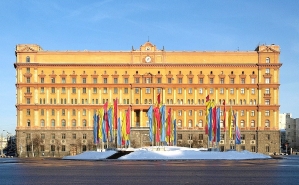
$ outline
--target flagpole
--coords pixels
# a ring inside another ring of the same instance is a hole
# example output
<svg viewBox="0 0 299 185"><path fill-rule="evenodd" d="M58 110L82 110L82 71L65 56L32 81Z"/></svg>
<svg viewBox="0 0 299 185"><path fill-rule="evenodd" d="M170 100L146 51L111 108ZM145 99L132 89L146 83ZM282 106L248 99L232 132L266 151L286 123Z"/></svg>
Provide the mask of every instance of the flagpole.
<svg viewBox="0 0 299 185"><path fill-rule="evenodd" d="M237 126L237 119L238 113L236 110L235 119L235 150L237 151L236 145L237 141L236 143L237 139L237 131L236 133L237 129L236 130Z"/></svg>

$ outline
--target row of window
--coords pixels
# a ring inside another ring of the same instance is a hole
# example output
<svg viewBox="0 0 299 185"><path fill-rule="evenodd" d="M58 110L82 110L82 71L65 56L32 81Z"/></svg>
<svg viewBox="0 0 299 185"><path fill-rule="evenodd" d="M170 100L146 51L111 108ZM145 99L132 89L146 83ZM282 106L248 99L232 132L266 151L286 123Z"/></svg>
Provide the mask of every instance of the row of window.
<svg viewBox="0 0 299 185"><path fill-rule="evenodd" d="M73 119L71 123L72 128L73 127L76 127L77 126L77 122L76 119ZM56 122L55 119L51 119L51 127L55 127L56 126ZM40 125L41 127L45 127L45 120L43 119L40 120ZM62 127L66 127L66 120L64 119L61 120L61 125ZM85 127L87 126L87 123L86 119L83 119L82 122L82 126ZM30 127L31 125L31 121L29 118L27 121L27 126Z"/></svg>
<svg viewBox="0 0 299 185"><path fill-rule="evenodd" d="M188 137L186 139L190 140L197 139L195 134L188 134ZM204 134L198 134L198 140L204 140ZM248 139L252 140L255 140L256 136L255 134L250 134L249 136L250 138ZM183 138L183 134L177 134L177 138L178 140L182 140ZM265 134L264 140L270 140L270 134ZM220 134L220 140L224 140L225 139L225 135L224 134ZM245 134L241 134L241 140L245 140L245 136L246 136ZM232 138L234 141L235 137L235 134L232 134Z"/></svg>
<svg viewBox="0 0 299 185"><path fill-rule="evenodd" d="M61 147L60 149L60 145L56 145L52 144L51 146L50 144L50 150L51 152L55 152L56 148L58 151L65 152L66 152L66 145L61 145ZM26 145L26 148L27 152L31 152L32 151L31 147L33 146L31 145ZM45 152L45 145L40 145L40 150L41 152ZM85 151L87 151L87 147L86 145L82 145L82 149L83 153Z"/></svg>

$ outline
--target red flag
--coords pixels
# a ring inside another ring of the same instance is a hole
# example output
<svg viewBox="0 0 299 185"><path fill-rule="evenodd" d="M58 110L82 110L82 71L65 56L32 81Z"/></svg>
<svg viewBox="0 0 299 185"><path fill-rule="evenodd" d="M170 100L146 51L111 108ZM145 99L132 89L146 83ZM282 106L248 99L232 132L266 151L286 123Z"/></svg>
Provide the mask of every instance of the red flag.
<svg viewBox="0 0 299 185"><path fill-rule="evenodd" d="M114 130L117 130L117 119L118 111L117 113L118 109L118 101L117 97L115 101L114 99Z"/></svg>
<svg viewBox="0 0 299 185"><path fill-rule="evenodd" d="M129 134L130 134L130 107L129 107L126 114L126 133Z"/></svg>
<svg viewBox="0 0 299 185"><path fill-rule="evenodd" d="M156 120L157 124L156 129L156 142L160 142L160 115L159 108L157 107L155 108L154 109L154 113Z"/></svg>
<svg viewBox="0 0 299 185"><path fill-rule="evenodd" d="M224 131L226 131L226 121L225 123L226 119L226 113L225 100L223 101L224 109L224 113L223 111L224 117L223 123Z"/></svg>
<svg viewBox="0 0 299 185"><path fill-rule="evenodd" d="M170 137L171 123L171 108L169 108L168 113L168 117L167 121L168 119L167 126L167 131L166 135Z"/></svg>
<svg viewBox="0 0 299 185"><path fill-rule="evenodd" d="M216 142L216 134L217 126L216 128L217 124L217 121L216 114L217 116L216 111L216 105L212 110L212 115L213 121L212 125L213 123L213 136L214 134L213 142Z"/></svg>
<svg viewBox="0 0 299 185"><path fill-rule="evenodd" d="M106 102L103 107L104 109L104 117L106 125L106 135L108 138L109 128L108 115L107 110L108 106L108 102Z"/></svg>
<svg viewBox="0 0 299 185"><path fill-rule="evenodd" d="M160 92L157 97L157 102L159 106L160 104Z"/></svg>
<svg viewBox="0 0 299 185"><path fill-rule="evenodd" d="M206 101L207 103L210 99L209 100L209 95L207 95L206 97Z"/></svg>

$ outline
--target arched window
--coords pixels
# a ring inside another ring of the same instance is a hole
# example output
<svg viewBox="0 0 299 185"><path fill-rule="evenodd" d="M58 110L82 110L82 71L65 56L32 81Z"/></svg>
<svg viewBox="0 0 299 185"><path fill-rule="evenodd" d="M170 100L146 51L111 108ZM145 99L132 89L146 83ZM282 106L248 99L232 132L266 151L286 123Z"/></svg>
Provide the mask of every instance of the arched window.
<svg viewBox="0 0 299 185"><path fill-rule="evenodd" d="M147 104L147 99L146 100L145 98L144 103Z"/></svg>
<svg viewBox="0 0 299 185"><path fill-rule="evenodd" d="M179 100L178 98L177 103L180 104L180 99Z"/></svg>
<svg viewBox="0 0 299 185"><path fill-rule="evenodd" d="M170 100L170 104L173 104L173 100L171 98Z"/></svg>
<svg viewBox="0 0 299 185"><path fill-rule="evenodd" d="M243 120L241 120L240 123L241 128L245 127L245 121Z"/></svg>
<svg viewBox="0 0 299 185"><path fill-rule="evenodd" d="M41 127L44 127L45 126L45 122L43 118L40 123Z"/></svg>
<svg viewBox="0 0 299 185"><path fill-rule="evenodd" d="M55 127L55 120L53 118L51 121L51 126L54 127Z"/></svg>
<svg viewBox="0 0 299 185"><path fill-rule="evenodd" d="M27 122L27 126L30 127L30 120L28 118Z"/></svg>
<svg viewBox="0 0 299 185"><path fill-rule="evenodd" d="M72 126L75 127L76 125L76 120L74 118L72 121Z"/></svg>
<svg viewBox="0 0 299 185"><path fill-rule="evenodd" d="M26 58L26 63L30 63L30 57L28 55Z"/></svg>
<svg viewBox="0 0 299 185"><path fill-rule="evenodd" d="M86 120L84 118L82 122L84 128L85 127L87 126Z"/></svg>
<svg viewBox="0 0 299 185"><path fill-rule="evenodd" d="M137 98L135 102L137 103L135 104L139 104L139 100Z"/></svg>
<svg viewBox="0 0 299 185"><path fill-rule="evenodd" d="M62 119L61 124L62 127L65 127L66 126L66 122L65 119Z"/></svg>
<svg viewBox="0 0 299 185"><path fill-rule="evenodd" d="M268 63L270 63L270 59L271 58L267 57L265 62Z"/></svg>
<svg viewBox="0 0 299 185"><path fill-rule="evenodd" d="M188 124L189 128L193 127L193 124L191 118L188 122Z"/></svg>
<svg viewBox="0 0 299 185"><path fill-rule="evenodd" d="M180 120L178 120L177 125L178 127L182 127L182 121Z"/></svg>
<svg viewBox="0 0 299 185"><path fill-rule="evenodd" d="M265 127L269 128L270 126L270 122L267 118L267 120L265 120Z"/></svg>
<svg viewBox="0 0 299 185"><path fill-rule="evenodd" d="M251 127L255 127L255 121L253 119L251 122Z"/></svg>
<svg viewBox="0 0 299 185"><path fill-rule="evenodd" d="M246 100L244 98L243 103L244 101L244 105L246 105Z"/></svg>
<svg viewBox="0 0 299 185"><path fill-rule="evenodd" d="M179 104L183 104L183 99L182 98L180 102L182 102Z"/></svg>
<svg viewBox="0 0 299 185"><path fill-rule="evenodd" d="M200 120L199 121L198 127L202 128L203 126L203 122L204 121Z"/></svg>
<svg viewBox="0 0 299 185"><path fill-rule="evenodd" d="M152 99L149 99L149 104L152 104Z"/></svg>

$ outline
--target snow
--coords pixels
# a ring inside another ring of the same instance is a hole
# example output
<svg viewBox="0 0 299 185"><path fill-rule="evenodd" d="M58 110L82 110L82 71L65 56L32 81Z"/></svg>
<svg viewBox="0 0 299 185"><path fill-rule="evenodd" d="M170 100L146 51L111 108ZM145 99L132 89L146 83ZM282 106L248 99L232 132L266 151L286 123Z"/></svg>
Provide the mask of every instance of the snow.
<svg viewBox="0 0 299 185"><path fill-rule="evenodd" d="M124 149L117 149L120 151L132 151L131 153L123 156L116 160L217 160L237 160L258 159L268 159L272 158L268 155L266 155L259 153L255 153L247 151L227 151L223 152L215 151L208 151L204 148L191 148L171 146L165 146L161 147L148 147L133 149L134 148ZM88 151L78 155L74 156L67 156L62 159L75 160L103 160L118 152L115 150L106 150L101 152L92 151Z"/></svg>

